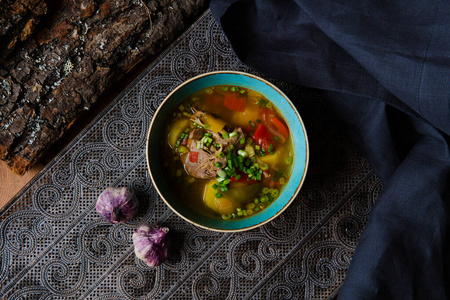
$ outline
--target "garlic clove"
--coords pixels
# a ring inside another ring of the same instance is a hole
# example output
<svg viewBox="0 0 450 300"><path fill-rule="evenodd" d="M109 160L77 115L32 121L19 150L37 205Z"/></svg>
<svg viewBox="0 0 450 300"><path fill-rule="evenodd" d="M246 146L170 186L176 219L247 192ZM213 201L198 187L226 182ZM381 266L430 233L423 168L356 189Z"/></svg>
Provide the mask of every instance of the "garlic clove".
<svg viewBox="0 0 450 300"><path fill-rule="evenodd" d="M112 223L124 223L128 221L137 215L138 202L136 197L130 189L126 187L109 187L100 194L97 200L96 207L97 212L104 217L105 221Z"/></svg>
<svg viewBox="0 0 450 300"><path fill-rule="evenodd" d="M148 266L153 267L158 266L167 260L169 256L169 252L170 240L168 235L169 229L166 227L150 226L146 225L142 225L137 228L133 235L133 240L135 251L136 256L140 259L144 261Z"/></svg>

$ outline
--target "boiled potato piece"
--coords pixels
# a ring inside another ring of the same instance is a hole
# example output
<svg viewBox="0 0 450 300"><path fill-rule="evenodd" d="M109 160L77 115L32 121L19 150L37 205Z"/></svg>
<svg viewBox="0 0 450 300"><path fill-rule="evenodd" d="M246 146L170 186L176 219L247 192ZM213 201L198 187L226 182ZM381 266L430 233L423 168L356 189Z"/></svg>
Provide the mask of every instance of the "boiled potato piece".
<svg viewBox="0 0 450 300"><path fill-rule="evenodd" d="M239 206L236 202L224 195L220 199L215 196L215 190L212 186L215 184L219 185L216 180L211 180L205 187L203 197L203 201L207 207L218 213L223 215L226 214L230 214L236 211Z"/></svg>
<svg viewBox="0 0 450 300"><path fill-rule="evenodd" d="M274 154L268 154L268 153L264 156L259 156L257 157L258 163L262 164L264 163L268 165L273 168L278 169L282 168L285 164L286 157L285 146L277 146L277 147Z"/></svg>
<svg viewBox="0 0 450 300"><path fill-rule="evenodd" d="M226 125L227 123L223 120L219 118L217 118L209 114L205 114L201 117L201 121L211 126L211 130L217 133L221 131Z"/></svg>
<svg viewBox="0 0 450 300"><path fill-rule="evenodd" d="M257 195L261 188L261 184L260 183L256 183L254 184L249 185L233 188L231 188L223 193L223 195L239 204L239 207L243 207L250 202L252 202Z"/></svg>
<svg viewBox="0 0 450 300"><path fill-rule="evenodd" d="M244 127L249 125L249 120L251 120L255 123L258 118L260 118L259 114L259 110L260 106L252 103L247 102L246 108L245 108L244 112L232 112L231 116L229 120L232 123L238 126Z"/></svg>
<svg viewBox="0 0 450 300"><path fill-rule="evenodd" d="M180 136L187 127L189 127L189 119L187 118L178 118L171 124L170 129L168 136L168 142L172 149L176 148L175 147L176 142Z"/></svg>

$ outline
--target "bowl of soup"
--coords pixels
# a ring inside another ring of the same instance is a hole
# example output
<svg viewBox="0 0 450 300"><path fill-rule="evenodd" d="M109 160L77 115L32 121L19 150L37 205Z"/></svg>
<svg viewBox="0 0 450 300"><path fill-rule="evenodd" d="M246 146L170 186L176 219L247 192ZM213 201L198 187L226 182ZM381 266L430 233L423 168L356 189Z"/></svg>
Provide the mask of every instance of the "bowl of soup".
<svg viewBox="0 0 450 300"><path fill-rule="evenodd" d="M186 81L169 93L154 115L147 135L147 165L154 186L165 203L180 217L197 226L214 231L229 232L243 231L258 227L272 220L282 213L293 202L305 179L309 158L308 140L303 122L295 107L284 93L271 83L252 74L233 71L218 71L199 75Z"/></svg>

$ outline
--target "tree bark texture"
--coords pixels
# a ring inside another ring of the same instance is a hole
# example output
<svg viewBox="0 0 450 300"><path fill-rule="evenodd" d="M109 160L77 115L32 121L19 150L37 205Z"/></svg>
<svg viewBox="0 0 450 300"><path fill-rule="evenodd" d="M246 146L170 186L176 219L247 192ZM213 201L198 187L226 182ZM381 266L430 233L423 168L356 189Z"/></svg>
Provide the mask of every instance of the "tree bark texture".
<svg viewBox="0 0 450 300"><path fill-rule="evenodd" d="M0 159L4 160L15 173L23 174L37 162L48 147L58 139L81 112L88 109L108 87L144 59L159 52L172 41L197 17L207 8L207 0L94 0L61 0L0 0Z"/></svg>

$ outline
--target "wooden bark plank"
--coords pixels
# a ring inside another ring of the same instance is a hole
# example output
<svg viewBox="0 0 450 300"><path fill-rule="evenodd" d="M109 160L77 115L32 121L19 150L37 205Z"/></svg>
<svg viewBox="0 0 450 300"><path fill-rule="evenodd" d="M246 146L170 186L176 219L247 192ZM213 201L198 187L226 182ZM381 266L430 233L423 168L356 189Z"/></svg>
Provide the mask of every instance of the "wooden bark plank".
<svg viewBox="0 0 450 300"><path fill-rule="evenodd" d="M35 32L11 53L6 60L0 63L0 159L4 160L15 173L22 174L37 162L47 148L63 134L68 126L83 110L87 110L105 90L145 57L156 54L186 28L207 6L207 0L176 1L172 0L135 1L84 0L79 1L64 0L58 3L58 9L49 7L48 18L41 21Z"/></svg>

